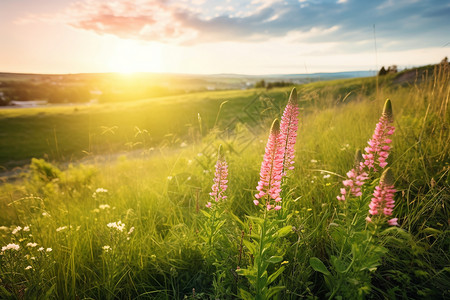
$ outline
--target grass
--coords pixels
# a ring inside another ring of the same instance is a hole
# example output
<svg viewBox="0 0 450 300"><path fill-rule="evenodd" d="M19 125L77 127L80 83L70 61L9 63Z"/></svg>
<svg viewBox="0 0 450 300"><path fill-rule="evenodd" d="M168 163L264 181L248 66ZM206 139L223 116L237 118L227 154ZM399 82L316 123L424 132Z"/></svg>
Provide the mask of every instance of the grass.
<svg viewBox="0 0 450 300"><path fill-rule="evenodd" d="M73 108L63 107L0 111L0 122L3 144L0 158L3 165L13 166L32 157L47 157L53 164L40 160L32 160L29 173L17 182L3 184L0 188L1 231L0 244L16 243L21 246L19 251L6 250L0 258L0 295L4 298L66 298L123 299L145 298L166 299L187 297L197 299L236 298L241 288L250 289L249 280L236 274L237 265L243 268L252 264L252 258L246 245L240 250L242 231L247 239L249 232L247 216L256 216L258 212L252 202L271 118L280 114L287 100L288 88L265 92L258 90L203 93L126 103ZM291 202L287 223L295 229L276 244L276 252L282 254L285 269L275 283L284 287L278 295L282 299L345 297L343 289L333 295L327 278L309 265L312 257L318 257L329 270L333 270L332 256L337 243L332 228L346 213L336 201L345 174L352 166L355 150L364 147L373 132L387 97L392 100L395 119L394 149L389 162L394 174L397 189L395 215L399 218L400 228L376 235L377 246L388 249L379 265L354 285L353 290L369 277L367 299L429 299L446 298L450 295L449 222L449 70L443 66L421 82L399 85L393 84L394 76L383 78L377 92L374 78L318 82L298 87L302 107L294 173L290 177L283 192ZM209 198L218 144L222 144L229 167L228 199L223 208L225 222L211 252L205 245L202 226L207 221L201 212ZM122 232L106 225L119 220L126 224ZM89 163L69 164L84 155L93 158ZM278 263L268 268L268 272L273 272L282 266ZM10 232L18 226L23 228L15 234ZM36 247L26 246L32 242L38 243ZM107 192L95 191L103 187Z"/></svg>

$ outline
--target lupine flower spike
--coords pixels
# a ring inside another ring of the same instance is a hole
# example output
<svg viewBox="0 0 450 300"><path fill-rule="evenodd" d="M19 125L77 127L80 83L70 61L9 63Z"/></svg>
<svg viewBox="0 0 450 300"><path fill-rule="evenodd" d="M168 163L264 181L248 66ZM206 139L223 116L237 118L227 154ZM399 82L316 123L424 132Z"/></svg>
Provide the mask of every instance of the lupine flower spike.
<svg viewBox="0 0 450 300"><path fill-rule="evenodd" d="M260 173L260 180L256 189L260 192L254 196L257 200L253 201L255 205L260 205L260 200L266 197L266 202L262 204L269 210L273 208L277 210L281 209L281 199L280 195L281 189L281 181L283 169L284 147L280 132L280 124L278 119L275 119L271 127L270 133L266 147ZM274 204L270 201L274 200Z"/></svg>
<svg viewBox="0 0 450 300"><path fill-rule="evenodd" d="M228 182L228 166L226 161L222 153L222 148L223 147L219 146L218 154L218 158L217 162L215 166L215 172L214 183L212 186L212 192L208 193L211 197L211 200L218 202L227 198L225 192L228 186L227 184ZM211 208L212 204L210 201L206 205L207 208Z"/></svg>
<svg viewBox="0 0 450 300"><path fill-rule="evenodd" d="M364 161L362 155L361 150L357 149L355 156L355 167L346 173L348 179L343 181L344 188L341 188L340 191L341 195L336 198L341 201L346 200L346 196L352 196L358 197L362 195L361 187L365 182L368 178L368 174L364 170L364 166L362 162Z"/></svg>
<svg viewBox="0 0 450 300"><path fill-rule="evenodd" d="M375 217L375 215L388 217L392 216L393 209L395 204L394 197L394 193L397 191L394 187L394 178L391 169L387 168L383 173L380 179L379 185L375 189L373 196L369 205L369 214ZM397 225L398 218L392 218L387 221L389 225ZM372 221L371 217L367 217L366 220L370 222Z"/></svg>
<svg viewBox="0 0 450 300"><path fill-rule="evenodd" d="M282 116L280 126L281 139L283 140L285 151L284 149L283 168L283 176L286 175L287 170L294 170L295 146L297 136L298 124L298 115L299 113L298 100L296 88L293 88L290 95L289 99Z"/></svg>
<svg viewBox="0 0 450 300"><path fill-rule="evenodd" d="M389 155L390 145L392 141L388 137L394 133L395 127L391 125L393 121L393 117L391 101L388 98L385 103L382 115L379 120L371 140L367 143L370 145L364 149L367 154L363 154L363 158L365 159L364 164L369 170L373 169L374 171L378 171L377 167L379 166L382 170L387 164L386 160Z"/></svg>

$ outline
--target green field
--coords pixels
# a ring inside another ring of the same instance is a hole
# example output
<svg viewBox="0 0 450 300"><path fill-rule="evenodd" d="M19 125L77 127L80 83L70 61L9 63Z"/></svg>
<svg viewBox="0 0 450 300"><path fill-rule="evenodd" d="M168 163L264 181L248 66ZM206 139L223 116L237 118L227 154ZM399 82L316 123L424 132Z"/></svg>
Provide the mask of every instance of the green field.
<svg viewBox="0 0 450 300"><path fill-rule="evenodd" d="M270 125L274 118L281 118L291 88L206 92L120 103L0 110L0 164L4 169L0 195L0 246L19 245L18 250L5 248L0 256L0 299L129 299L144 298L167 299L261 299L273 297L279 299L444 299L450 297L449 178L449 116L450 74L448 65L440 65L411 79L403 73L376 78L364 78L319 82L297 86L300 110L295 167L282 184L283 209L271 215L255 207L253 202ZM392 136L393 148L388 160L396 188L394 216L398 218L399 227L364 222L374 187L379 184L380 172L372 173L362 196L343 203L337 200L345 175L353 166L355 151L366 146L381 115L386 98L391 98L396 130ZM228 198L210 210L204 206L209 201L219 143L229 167Z"/></svg>

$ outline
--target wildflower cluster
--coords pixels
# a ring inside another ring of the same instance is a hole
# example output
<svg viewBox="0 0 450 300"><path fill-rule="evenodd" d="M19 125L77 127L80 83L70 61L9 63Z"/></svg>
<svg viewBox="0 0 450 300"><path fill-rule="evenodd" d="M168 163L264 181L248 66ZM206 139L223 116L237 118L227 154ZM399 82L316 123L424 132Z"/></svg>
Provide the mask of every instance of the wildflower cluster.
<svg viewBox="0 0 450 300"><path fill-rule="evenodd" d="M348 179L343 181L344 188L341 188L340 191L341 195L336 198L341 201L346 200L346 196L353 196L358 197L362 195L361 186L363 186L366 180L369 178L367 172L364 171L364 165L362 161L361 151L359 149L356 154L355 161L355 168L351 169L350 171L346 173Z"/></svg>
<svg viewBox="0 0 450 300"><path fill-rule="evenodd" d="M260 199L268 195L265 205L268 211L273 207L276 210L282 209L280 203L282 199L280 198L281 187L281 183L283 168L284 151L283 142L280 133L280 124L277 118L273 123L271 128L270 133L266 147L260 173L260 180L256 189L260 192L254 196L255 198ZM259 205L259 200L254 200L254 205ZM271 199L275 201L275 205L272 205L270 201Z"/></svg>
<svg viewBox="0 0 450 300"><path fill-rule="evenodd" d="M298 99L295 87L291 92L289 99L282 116L280 126L281 139L284 143L284 147L285 149L284 153L283 166L283 176L285 176L287 171L294 169L295 147L297 135L298 127L298 113L299 115Z"/></svg>
<svg viewBox="0 0 450 300"><path fill-rule="evenodd" d="M369 178L369 171L378 171L378 167L382 169L388 165L387 160L391 146L392 140L387 137L394 133L395 129L391 124L393 121L393 117L391 101L387 99L384 106L383 112L376 126L373 136L368 142L369 146L365 148L365 155L358 151L355 158L355 167L346 174L348 179L343 181L344 188L340 188L340 194L336 199L343 201L352 196L358 197L363 195L361 188ZM387 216L391 216L394 206L394 196L395 190L393 186L393 180L388 180L389 184L386 183L387 177L392 178L391 172L388 167L381 177L379 185L375 187L372 200L369 206L369 214L374 215L379 214L380 210ZM388 225L397 225L397 217L388 221ZM366 220L371 223L371 218L367 216Z"/></svg>
<svg viewBox="0 0 450 300"><path fill-rule="evenodd" d="M268 211L272 209L281 210L281 195L280 197L282 177L286 175L287 170L291 170L294 168L295 148L298 126L298 101L295 87L291 92L290 96L282 117L281 124L277 119L273 122L266 147L260 173L260 179L256 189L260 192L255 195L256 200L253 201L255 205L259 205L262 198L266 197L266 201L263 204ZM271 202L273 199L275 203Z"/></svg>
<svg viewBox="0 0 450 300"><path fill-rule="evenodd" d="M108 190L103 188L97 188L95 192L93 193L92 197L95 198L98 196L96 195L103 194L104 194L108 192Z"/></svg>
<svg viewBox="0 0 450 300"><path fill-rule="evenodd" d="M225 192L228 186L227 184L228 182L228 166L226 161L220 152L222 151L219 147L219 156L215 166L215 172L214 183L212 186L212 190L209 194L213 201L218 202L227 198ZM210 201L206 205L207 208L211 208L212 204Z"/></svg>
<svg viewBox="0 0 450 300"><path fill-rule="evenodd" d="M396 190L393 183L394 181L393 177L392 172L388 167L383 173L378 186L376 186L373 196L369 205L370 209L369 214L373 216L377 215L381 217L384 215L386 217L391 217L395 203L394 198L394 194ZM387 221L389 225L397 225L398 218L392 218ZM366 220L372 223L372 218L367 216Z"/></svg>
<svg viewBox="0 0 450 300"><path fill-rule="evenodd" d="M115 228L117 230L121 232L123 232L123 229L124 231L126 225L121 221L120 220L117 222L112 222L107 224L107 227L111 228Z"/></svg>
<svg viewBox="0 0 450 300"><path fill-rule="evenodd" d="M365 160L363 164L370 170L378 171L377 166L379 166L382 170L387 164L386 159L388 158L391 147L392 140L387 137L391 135L395 132L395 127L390 124L393 122L393 117L392 110L391 101L387 98L383 111L382 115L379 120L376 126L374 133L372 137L368 142L368 146L364 149L366 153L362 155Z"/></svg>

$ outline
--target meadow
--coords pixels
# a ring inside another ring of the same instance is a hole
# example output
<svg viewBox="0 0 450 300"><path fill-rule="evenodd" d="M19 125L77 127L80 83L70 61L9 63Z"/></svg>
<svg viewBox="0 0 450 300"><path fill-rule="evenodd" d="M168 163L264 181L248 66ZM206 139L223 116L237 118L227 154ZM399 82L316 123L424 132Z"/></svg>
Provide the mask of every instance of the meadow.
<svg viewBox="0 0 450 300"><path fill-rule="evenodd" d="M450 72L448 64L410 72L413 80L403 80L405 73L375 77L318 82L297 86L299 115L293 170L287 171L281 183L282 209L267 209L255 203L262 162L272 122L276 118L281 119L292 88L207 92L129 102L80 106L1 110L0 115L0 163L7 172L0 188L0 299L135 299L139 298L170 299L444 299L450 297L449 178L449 122ZM361 194L351 196L342 181L349 179L348 171L355 168L355 151L365 149L381 116L388 116L394 129L386 170L371 170L361 186ZM395 186L393 218L397 218L398 226L391 226L378 214L367 220L374 191L384 185ZM223 180L226 173L217 171L217 161L227 163L225 197L216 203L213 184ZM382 109L388 97L393 109ZM347 198L344 202L336 198L345 194Z"/></svg>

